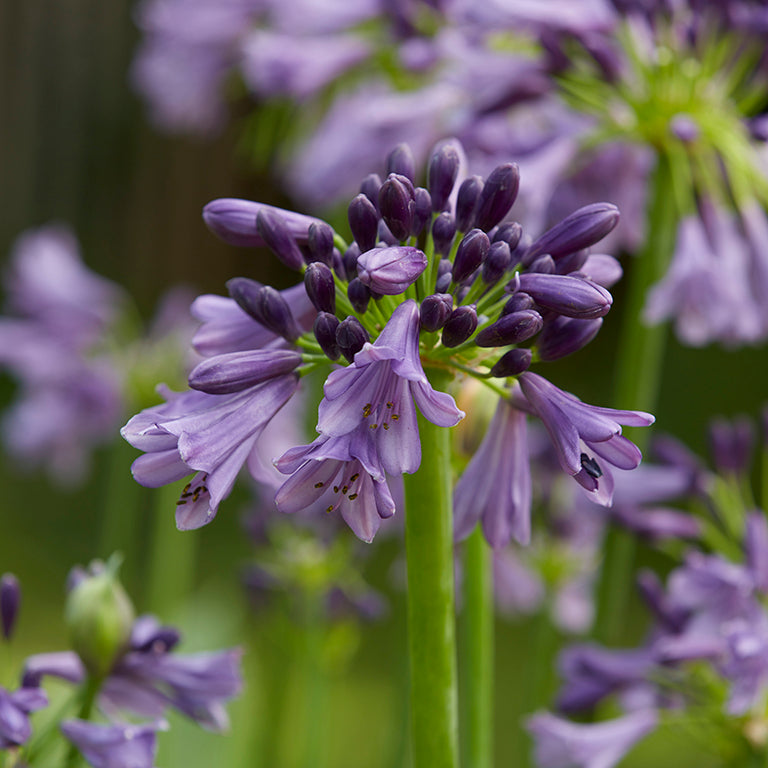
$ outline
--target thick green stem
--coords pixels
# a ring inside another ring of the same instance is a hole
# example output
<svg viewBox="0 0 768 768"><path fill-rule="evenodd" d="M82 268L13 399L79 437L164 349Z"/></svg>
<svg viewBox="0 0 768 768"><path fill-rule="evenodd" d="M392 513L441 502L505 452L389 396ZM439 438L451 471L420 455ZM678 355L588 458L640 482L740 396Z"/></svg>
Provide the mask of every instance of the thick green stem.
<svg viewBox="0 0 768 768"><path fill-rule="evenodd" d="M674 246L679 218L678 206L673 198L672 170L666 156L659 155L649 194L649 209L645 244L640 254L632 261L624 303L623 325L617 354L615 398L616 408L654 411L658 398L667 329L663 324L647 327L641 318L648 291L663 275L669 263ZM616 641L624 624L625 614L635 558L635 539L630 535L613 527L608 532L604 548L604 559L598 592L597 635L600 640L610 643ZM644 449L648 439L648 431L628 427L623 433Z"/></svg>
<svg viewBox="0 0 768 768"><path fill-rule="evenodd" d="M189 597L194 584L195 570L199 537L194 531L178 531L174 521L174 513L183 483L175 483L156 490L153 496L154 503L151 547L147 570L146 603L148 610L167 620L178 610L182 602Z"/></svg>
<svg viewBox="0 0 768 768"><path fill-rule="evenodd" d="M463 607L460 626L461 630L461 733L462 763L473 768L490 768L493 764L493 711L494 625L492 566L491 549L486 543L479 525L465 543L463 567Z"/></svg>
<svg viewBox="0 0 768 768"><path fill-rule="evenodd" d="M406 512L405 517L408 590L407 597L411 692L411 728L413 768L458 768L458 741L454 595L454 582L450 431L436 426L419 416L422 457L421 467L417 473L405 476ZM432 370L428 374L434 387L444 390L449 378L445 372Z"/></svg>

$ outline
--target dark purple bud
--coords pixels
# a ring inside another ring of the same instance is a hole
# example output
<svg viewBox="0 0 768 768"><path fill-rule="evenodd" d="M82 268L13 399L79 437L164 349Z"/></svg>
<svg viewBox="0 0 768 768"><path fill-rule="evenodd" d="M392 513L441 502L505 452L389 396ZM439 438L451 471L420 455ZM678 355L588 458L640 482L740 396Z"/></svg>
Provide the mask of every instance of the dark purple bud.
<svg viewBox="0 0 768 768"><path fill-rule="evenodd" d="M229 394L240 391L275 377L289 373L299 366L302 361L301 354L292 350L251 350L223 354L206 359L195 367L189 375L189 387L210 394Z"/></svg>
<svg viewBox="0 0 768 768"><path fill-rule="evenodd" d="M505 163L495 168L487 178L479 198L475 222L475 226L487 232L503 220L511 208L517 196L520 178L519 169L516 163Z"/></svg>
<svg viewBox="0 0 768 768"><path fill-rule="evenodd" d="M510 251L514 251L520 241L522 234L522 228L520 224L516 222L509 222L499 226L494 235L493 242L504 241L509 245Z"/></svg>
<svg viewBox="0 0 768 768"><path fill-rule="evenodd" d="M446 293L449 289L451 285L452 280L452 276L450 272L448 272L438 276L437 281L436 279L435 289L437 293Z"/></svg>
<svg viewBox="0 0 768 768"><path fill-rule="evenodd" d="M493 285L498 282L509 267L511 263L511 251L507 242L503 240L491 244L489 251L483 263L482 270L482 279L488 285Z"/></svg>
<svg viewBox="0 0 768 768"><path fill-rule="evenodd" d="M307 243L312 262L320 262L330 267L333 265L334 235L333 229L326 222L320 222L311 224L308 233L308 239Z"/></svg>
<svg viewBox="0 0 768 768"><path fill-rule="evenodd" d="M329 267L320 262L314 262L307 267L304 276L304 283L306 291L313 305L317 310L331 313L335 313L335 285L333 275Z"/></svg>
<svg viewBox="0 0 768 768"><path fill-rule="evenodd" d="M520 374L529 368L532 358L532 351L526 348L518 348L507 351L491 369L491 375L499 378L503 378Z"/></svg>
<svg viewBox="0 0 768 768"><path fill-rule="evenodd" d="M443 328L452 313L453 307L453 298L450 294L438 293L426 297L422 302L420 306L420 323L422 328L429 332L435 332Z"/></svg>
<svg viewBox="0 0 768 768"><path fill-rule="evenodd" d="M607 290L587 280L569 276L529 273L520 274L519 288L530 294L539 306L569 317L588 319L604 316L610 310L612 303L612 296Z"/></svg>
<svg viewBox="0 0 768 768"><path fill-rule="evenodd" d="M291 341L297 339L300 335L289 306L279 292L270 286L262 286L255 281L245 278L233 278L226 283L230 295L240 307L270 331Z"/></svg>
<svg viewBox="0 0 768 768"><path fill-rule="evenodd" d="M431 156L427 170L427 187L431 195L433 211L439 212L445 209L454 186L460 165L460 158L456 147L450 143L445 143Z"/></svg>
<svg viewBox="0 0 768 768"><path fill-rule="evenodd" d="M438 277L442 276L446 274L452 274L453 266L452 262L448 259L443 259L439 260L437 268L437 273Z"/></svg>
<svg viewBox="0 0 768 768"><path fill-rule="evenodd" d="M360 313L365 313L371 298L371 293L369 289L360 279L356 277L349 284L347 293L350 301L354 309Z"/></svg>
<svg viewBox="0 0 768 768"><path fill-rule="evenodd" d="M376 209L367 196L361 193L356 196L350 203L348 209L348 220L352 234L359 247L360 252L364 252L376 246L379 217Z"/></svg>
<svg viewBox="0 0 768 768"><path fill-rule="evenodd" d="M479 347L494 347L520 343L530 338L540 331L543 325L543 320L540 314L534 310L525 310L505 315L496 322L481 331L474 340Z"/></svg>
<svg viewBox="0 0 768 768"><path fill-rule="evenodd" d="M346 281L349 279L344 264L343 259L338 249L334 247L332 254L332 266L335 273L341 280Z"/></svg>
<svg viewBox="0 0 768 768"><path fill-rule="evenodd" d="M412 236L418 236L422 231L431 217L432 211L432 203L430 195L428 191L421 187L415 188L414 203L414 212L411 233Z"/></svg>
<svg viewBox="0 0 768 768"><path fill-rule="evenodd" d="M446 257L450 252L456 231L456 226L453 218L449 213L445 212L439 215L432 224L432 234L436 253Z"/></svg>
<svg viewBox="0 0 768 768"><path fill-rule="evenodd" d="M479 200L483 187L483 179L479 176L473 176L464 180L459 188L456 205L456 227L459 232L466 232L473 227L476 219L476 212Z"/></svg>
<svg viewBox="0 0 768 768"><path fill-rule="evenodd" d="M296 243L303 243L307 241L309 227L313 223L319 223L319 219L256 202L231 198L221 198L208 203L203 210L203 218L205 223L214 234L224 241L232 245L244 247L264 247L266 243L256 229L256 220L260 211L265 210L275 213L284 221Z"/></svg>
<svg viewBox="0 0 768 768"><path fill-rule="evenodd" d="M549 254L545 254L536 258L528 268L528 272L532 273L553 274L556 272L556 268L554 260Z"/></svg>
<svg viewBox="0 0 768 768"><path fill-rule="evenodd" d="M344 268L347 278L348 279L357 274L357 261L361 252L357 243L353 243L345 252L342 258Z"/></svg>
<svg viewBox="0 0 768 768"><path fill-rule="evenodd" d="M724 419L714 419L710 425L709 432L710 447L715 466L719 472L726 474L739 474L746 473L749 469L754 437L753 427L749 419L742 417L730 422Z"/></svg>
<svg viewBox="0 0 768 768"><path fill-rule="evenodd" d="M360 193L364 194L374 206L378 213L378 197L380 188L382 184L382 180L378 174L372 173L365 177L362 182L360 188Z"/></svg>
<svg viewBox="0 0 768 768"><path fill-rule="evenodd" d="M501 315L511 314L512 313L534 308L535 303L532 297L528 294L520 291L514 293L506 303L502 310Z"/></svg>
<svg viewBox="0 0 768 768"><path fill-rule="evenodd" d="M404 143L400 143L391 151L387 158L387 174L398 174L406 177L413 183L415 179L415 160L412 152L408 144Z"/></svg>
<svg viewBox="0 0 768 768"><path fill-rule="evenodd" d="M458 284L465 282L475 270L479 268L489 251L491 242L485 232L480 229L472 229L462 240L458 247L453 266L453 281Z"/></svg>
<svg viewBox="0 0 768 768"><path fill-rule="evenodd" d="M299 271L304 267L304 257L288 226L280 215L273 210L263 209L257 214L256 223L256 230L271 251L289 268Z"/></svg>
<svg viewBox="0 0 768 768"><path fill-rule="evenodd" d="M365 343L369 341L369 334L359 321L355 317L349 316L339 324L336 333L336 341L339 349L344 356L350 363L353 362L355 354L361 350Z"/></svg>
<svg viewBox="0 0 768 768"><path fill-rule="evenodd" d="M451 314L443 329L441 339L444 346L449 347L455 347L470 338L475 331L478 323L476 309L474 305L457 307Z"/></svg>
<svg viewBox="0 0 768 768"><path fill-rule="evenodd" d="M577 351L587 345L598 333L603 322L603 318L587 319L577 319L556 315L548 318L537 341L537 347L540 359L544 361L550 361L564 357Z"/></svg>
<svg viewBox="0 0 768 768"><path fill-rule="evenodd" d="M382 185L379 194L379 208L382 218L394 237L400 242L407 240L410 235L414 216L414 199L412 187L410 191L404 182L395 175L391 175Z"/></svg>
<svg viewBox="0 0 768 768"><path fill-rule="evenodd" d="M588 253L586 249L582 249L566 255L558 259L556 266L556 270L558 274L567 274L579 271L586 262L588 257Z"/></svg>
<svg viewBox="0 0 768 768"><path fill-rule="evenodd" d="M399 245L400 241L393 235L383 220L379 220L378 227L378 242L379 244L383 243L387 245Z"/></svg>
<svg viewBox="0 0 768 768"><path fill-rule="evenodd" d="M562 256L590 246L599 241L614 229L619 220L619 209L610 203L596 203L578 209L534 241L528 248L522 261L523 265L528 266L539 254L548 253L556 260Z"/></svg>
<svg viewBox="0 0 768 768"><path fill-rule="evenodd" d="M20 604L21 592L18 580L12 573L6 573L0 579L0 623L4 639L9 640L13 632Z"/></svg>
<svg viewBox="0 0 768 768"><path fill-rule="evenodd" d="M360 280L373 292L385 295L397 295L403 293L421 274L427 266L427 257L420 249L409 246L389 246L382 248L375 248L361 255L357 262L357 269Z"/></svg>
<svg viewBox="0 0 768 768"><path fill-rule="evenodd" d="M316 318L314 323L313 330L315 337L323 351L331 360L337 360L341 353L336 338L336 334L341 322L336 316L329 313L320 312Z"/></svg>

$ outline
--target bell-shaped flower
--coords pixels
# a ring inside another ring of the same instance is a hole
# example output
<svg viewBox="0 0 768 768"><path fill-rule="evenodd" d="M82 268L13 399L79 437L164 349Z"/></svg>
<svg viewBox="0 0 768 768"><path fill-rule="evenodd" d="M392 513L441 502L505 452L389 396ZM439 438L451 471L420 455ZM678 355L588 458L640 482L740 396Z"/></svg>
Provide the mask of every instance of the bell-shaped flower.
<svg viewBox="0 0 768 768"><path fill-rule="evenodd" d="M530 539L531 481L525 413L516 409L507 400L500 400L486 435L458 482L454 492L455 537L461 540L471 533L477 522L481 519L485 537L494 548L506 546L513 537L519 544L528 544Z"/></svg>
<svg viewBox="0 0 768 768"><path fill-rule="evenodd" d="M615 483L608 467L635 469L641 461L641 452L631 441L621 436L621 426L647 426L653 423L654 417L644 412L618 410L588 405L569 393L562 391L537 374L526 372L519 376L521 390L534 414L541 419L554 445L562 469L573 477L591 496L596 503L611 506ZM589 452L599 457L590 456Z"/></svg>
<svg viewBox="0 0 768 768"><path fill-rule="evenodd" d="M438 426L449 427L456 425L464 416L451 396L432 388L423 370L419 355L419 308L415 301L409 300L397 306L382 332L373 344L368 343L355 355L353 364L330 374L324 386L324 397L319 407L318 432L331 437L341 437L356 430L363 422L373 431L376 452L384 470L393 475L416 472L420 464L421 452L414 402L425 418Z"/></svg>
<svg viewBox="0 0 768 768"><path fill-rule="evenodd" d="M338 511L359 539L370 542L376 534L382 520L392 516L395 511L395 505L386 480L384 469L376 450L375 439L367 425L361 422L352 432L336 437L322 435L309 445L292 448L276 461L275 465L280 471L291 476L276 493L275 504L280 511L288 513L297 512L316 504L322 504L327 513Z"/></svg>

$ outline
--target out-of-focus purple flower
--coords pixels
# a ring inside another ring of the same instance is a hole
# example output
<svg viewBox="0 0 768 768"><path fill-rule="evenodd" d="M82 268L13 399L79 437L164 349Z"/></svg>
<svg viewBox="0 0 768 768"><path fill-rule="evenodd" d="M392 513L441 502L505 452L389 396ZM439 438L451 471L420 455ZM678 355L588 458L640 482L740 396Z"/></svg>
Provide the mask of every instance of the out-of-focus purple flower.
<svg viewBox="0 0 768 768"><path fill-rule="evenodd" d="M730 421L720 418L713 419L709 426L709 439L711 452L715 467L722 475L743 475L749 471L751 457L754 441L754 430L751 420L747 417L741 417Z"/></svg>
<svg viewBox="0 0 768 768"><path fill-rule="evenodd" d="M517 410L507 401L500 399L487 433L458 482L454 492L454 517L455 537L462 539L469 535L481 519L486 540L495 548L506 546L513 537L519 544L527 544L530 538L531 483L525 413Z"/></svg>
<svg viewBox="0 0 768 768"><path fill-rule="evenodd" d="M35 687L21 687L12 693L0 686L0 750L15 748L24 744L31 737L32 730L29 718L29 714L48 705L48 699L45 692Z"/></svg>
<svg viewBox="0 0 768 768"><path fill-rule="evenodd" d="M547 713L538 714L528 720L527 727L535 739L535 759L539 768L613 768L639 740L654 730L659 719L653 710L645 710L609 721L591 724L579 724L570 722Z"/></svg>
<svg viewBox="0 0 768 768"><path fill-rule="evenodd" d="M155 733L159 730L166 730L168 726L163 722L139 725L120 723L105 725L77 719L72 719L61 722L61 729L66 738L74 745L93 768L153 768L157 749Z"/></svg>
<svg viewBox="0 0 768 768"><path fill-rule="evenodd" d="M408 300L398 306L374 344L367 344L355 356L353 366L330 373L324 388L325 396L319 407L318 431L331 437L339 437L351 432L364 422L374 432L377 451L383 468L389 473L415 472L420 463L421 455L414 402L428 421L443 427L455 426L464 416L451 396L433 389L424 374L419 355L419 308L414 301Z"/></svg>
<svg viewBox="0 0 768 768"><path fill-rule="evenodd" d="M21 599L21 592L18 580L12 573L5 573L0 579L0 627L3 636L7 641L13 633Z"/></svg>
<svg viewBox="0 0 768 768"><path fill-rule="evenodd" d="M527 372L518 377L522 392L534 413L541 418L554 444L562 469L575 478L597 503L610 506L613 495L613 479L608 468L633 469L639 465L641 456L635 445L621 435L621 425L647 426L653 423L654 417L649 414L637 411L623 411L587 405L572 395L560 390L537 374ZM587 454L584 447L600 458L600 462Z"/></svg>

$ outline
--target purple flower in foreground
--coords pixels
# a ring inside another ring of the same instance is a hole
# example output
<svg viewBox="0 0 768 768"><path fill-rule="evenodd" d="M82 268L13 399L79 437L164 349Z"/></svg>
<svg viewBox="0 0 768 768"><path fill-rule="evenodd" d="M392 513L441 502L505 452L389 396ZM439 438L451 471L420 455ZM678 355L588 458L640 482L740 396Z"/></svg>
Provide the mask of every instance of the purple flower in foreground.
<svg viewBox="0 0 768 768"><path fill-rule="evenodd" d="M609 467L614 466L621 469L634 469L640 464L641 456L639 449L628 439L621 436L621 425L636 426L648 426L654 422L654 416L638 411L626 411L587 405L571 394L562 391L540 376L527 372L518 377L522 392L533 411L543 422L552 440L562 469L573 477L591 496L597 503L608 506L612 503L614 486ZM596 455L600 461L589 455L587 450Z"/></svg>
<svg viewBox="0 0 768 768"><path fill-rule="evenodd" d="M451 396L433 389L424 374L419 355L419 307L414 301L408 300L399 305L374 344L367 343L355 356L353 365L331 372L324 387L325 396L319 407L318 431L331 437L340 437L353 431L362 423L366 423L375 436L376 449L384 470L390 474L413 473L419 468L421 454L414 402L426 419L442 427L455 426L464 416Z"/></svg>
<svg viewBox="0 0 768 768"><path fill-rule="evenodd" d="M513 538L520 544L527 544L530 538L531 483L526 423L526 415L512 406L508 401L500 399L487 433L458 482L454 492L455 536L461 540L471 533L478 520L482 519L483 530L486 538L494 548L503 547Z"/></svg>
<svg viewBox="0 0 768 768"><path fill-rule="evenodd" d="M61 722L61 729L66 738L74 745L93 768L153 768L156 751L156 731L167 729L167 724L160 722L138 725L122 723L104 725L77 719L73 719Z"/></svg>
<svg viewBox="0 0 768 768"><path fill-rule="evenodd" d="M45 707L48 703L48 698L44 692L35 687L22 687L11 693L0 686L0 750L17 747L25 743L30 738L32 731L28 715L32 712Z"/></svg>
<svg viewBox="0 0 768 768"><path fill-rule="evenodd" d="M636 743L656 727L658 719L655 712L648 710L634 713L614 720L591 724L575 724L547 713L538 714L528 720L527 725L535 740L535 759L539 768L612 768L623 758Z"/></svg>

